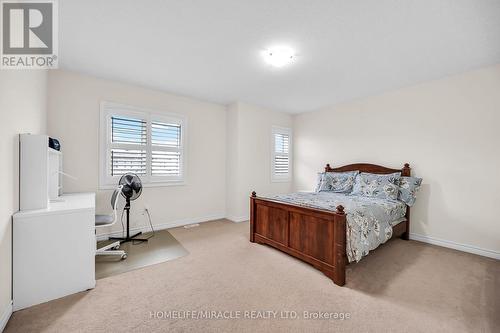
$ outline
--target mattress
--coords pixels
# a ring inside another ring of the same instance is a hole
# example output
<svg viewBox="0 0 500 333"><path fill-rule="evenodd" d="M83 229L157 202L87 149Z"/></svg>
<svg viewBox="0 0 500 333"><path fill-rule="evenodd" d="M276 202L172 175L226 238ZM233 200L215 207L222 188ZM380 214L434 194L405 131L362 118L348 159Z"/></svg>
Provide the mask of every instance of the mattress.
<svg viewBox="0 0 500 333"><path fill-rule="evenodd" d="M267 197L269 199L301 206L332 211L336 211L336 207L340 205L344 206L347 222L346 227L347 239L346 251L349 262L358 261L372 250L388 240L392 237L392 227L404 221L407 206L401 201L367 197L340 193L326 192L296 192L298 193L284 194Z"/></svg>

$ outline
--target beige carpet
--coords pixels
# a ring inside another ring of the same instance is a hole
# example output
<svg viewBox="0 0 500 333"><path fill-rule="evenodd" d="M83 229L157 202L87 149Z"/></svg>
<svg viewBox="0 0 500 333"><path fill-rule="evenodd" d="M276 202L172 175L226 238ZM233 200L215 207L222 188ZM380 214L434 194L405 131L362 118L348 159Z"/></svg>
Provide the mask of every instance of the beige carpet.
<svg viewBox="0 0 500 333"><path fill-rule="evenodd" d="M204 223L199 228L170 230L172 234L191 253L181 258L99 280L95 289L43 304L14 313L5 332L219 332L257 332L313 332L322 331L359 332L500 332L500 262L490 259L411 241L394 240L383 246L360 262L348 268L346 287L338 287L317 270L285 254L265 246L248 242L248 223L235 224L227 221ZM243 311L288 311L297 314L298 319L286 319L279 316L275 319L175 319L155 318L154 314L167 314L171 311ZM303 311L344 312L351 317L345 320L303 319Z"/></svg>

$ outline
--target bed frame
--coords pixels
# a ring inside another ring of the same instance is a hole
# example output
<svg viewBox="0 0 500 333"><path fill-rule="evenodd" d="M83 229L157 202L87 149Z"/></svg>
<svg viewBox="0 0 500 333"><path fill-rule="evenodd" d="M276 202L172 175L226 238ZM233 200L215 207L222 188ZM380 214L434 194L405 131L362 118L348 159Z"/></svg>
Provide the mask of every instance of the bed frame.
<svg viewBox="0 0 500 333"><path fill-rule="evenodd" d="M342 205L337 206L335 212L319 209L310 208L258 197L254 190L250 198L250 241L271 246L314 266L331 279L336 285L343 286L345 282L345 268L348 262L346 255L346 216ZM325 168L325 172L344 172L358 170L362 172L381 174L388 174L400 171L402 176L411 176L411 169L408 163L401 169L394 169L376 165L363 163L347 165L332 169L328 163ZM410 208L407 206L406 220L393 227L393 238L398 237L408 240L410 228Z"/></svg>

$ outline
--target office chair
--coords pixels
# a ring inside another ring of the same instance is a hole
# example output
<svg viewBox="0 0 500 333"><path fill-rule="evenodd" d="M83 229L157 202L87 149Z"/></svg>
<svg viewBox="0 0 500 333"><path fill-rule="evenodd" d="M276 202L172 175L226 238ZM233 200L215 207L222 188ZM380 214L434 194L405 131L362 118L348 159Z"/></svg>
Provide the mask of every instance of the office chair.
<svg viewBox="0 0 500 333"><path fill-rule="evenodd" d="M113 209L113 215L95 215L95 226L96 228L112 226L114 224L115 224L118 218L117 211L117 205L119 197L121 196L123 185L121 185L116 189L115 189L111 197L111 205ZM96 251L96 255L114 255L119 256L123 259L126 259L127 255L125 251L117 249L120 247L120 243L121 242L117 241L110 244L97 249Z"/></svg>

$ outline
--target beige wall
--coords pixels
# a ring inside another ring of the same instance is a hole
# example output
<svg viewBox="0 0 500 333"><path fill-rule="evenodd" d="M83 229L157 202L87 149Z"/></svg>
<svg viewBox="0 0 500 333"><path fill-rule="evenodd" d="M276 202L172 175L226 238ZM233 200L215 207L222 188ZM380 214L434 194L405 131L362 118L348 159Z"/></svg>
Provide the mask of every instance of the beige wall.
<svg viewBox="0 0 500 333"><path fill-rule="evenodd" d="M267 110L239 102L228 106L227 129L228 136L227 151L227 168L228 172L227 195L227 217L235 222L249 219L249 194L254 190L261 195L290 192L292 188L291 182L271 182L272 125L292 128L292 116L289 114Z"/></svg>
<svg viewBox="0 0 500 333"><path fill-rule="evenodd" d="M496 255L500 254L500 219L496 208L500 202L500 179L496 174L500 169L500 65L410 87L351 103L299 115L294 118L295 164L294 186L296 190L313 188L317 172L321 170L326 162L338 165L362 161L400 168L405 161L411 163L414 175L424 178L423 185L412 214L412 233L493 251Z"/></svg>
<svg viewBox="0 0 500 333"><path fill-rule="evenodd" d="M239 117L239 108L238 103L233 103L227 107L226 138L227 138L226 147L226 216L233 221L240 221L246 219L241 203L245 194L241 193L238 178L240 175L240 171L238 168L240 164L239 159L240 155L239 148L239 142L240 138L239 133L239 125L238 121Z"/></svg>
<svg viewBox="0 0 500 333"><path fill-rule="evenodd" d="M2 189L0 193L0 315L3 314L11 299L11 215L19 209L19 158L18 133L44 134L46 129L46 105L47 83L47 72L42 70L18 70L14 71L2 70L0 74L0 113L2 117L0 124L0 150L2 154L2 159L0 165L0 170Z"/></svg>
<svg viewBox="0 0 500 333"><path fill-rule="evenodd" d="M131 228L147 227L147 218L143 213L146 204L149 208L155 225L164 227L174 224L184 224L224 217L225 212L226 110L224 106L200 101L140 87L96 78L62 70L56 70L49 73L49 97L48 134L61 140L63 155L64 171L78 178L78 180L64 179L64 188L65 192L77 192L86 191L97 192L97 211L105 213L110 211L109 199L111 191L98 191L99 155L99 117L101 101L110 101L165 112L181 114L187 116L188 126L186 158L187 167L186 184L182 186L173 186L150 188L145 188L140 198L132 203ZM121 231L121 224L117 223L112 227L114 231ZM102 229L101 233L110 232Z"/></svg>

